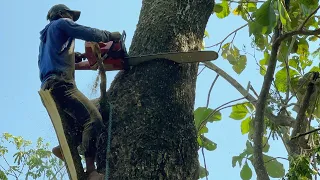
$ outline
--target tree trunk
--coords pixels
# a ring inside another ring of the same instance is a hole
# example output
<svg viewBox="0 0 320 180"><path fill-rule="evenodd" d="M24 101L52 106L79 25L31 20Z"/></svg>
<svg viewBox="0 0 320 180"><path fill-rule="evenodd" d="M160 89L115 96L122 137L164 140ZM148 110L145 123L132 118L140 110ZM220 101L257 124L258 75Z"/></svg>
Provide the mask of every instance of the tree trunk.
<svg viewBox="0 0 320 180"><path fill-rule="evenodd" d="M144 63L127 71L121 71L115 78L107 94L107 98L113 107L112 115L111 150L109 157L109 175L110 179L181 179L185 180L192 179L198 179L199 170L197 135L195 127L193 114L195 97L195 92L198 64L179 64L163 59ZM138 23L129 53L133 55L141 55L154 53L199 50L202 42L207 22L213 10L214 0L144 0L142 6ZM104 172L106 161L106 143L107 133L102 135L97 160L98 170ZM107 105L102 105L100 110L107 127L109 113Z"/></svg>

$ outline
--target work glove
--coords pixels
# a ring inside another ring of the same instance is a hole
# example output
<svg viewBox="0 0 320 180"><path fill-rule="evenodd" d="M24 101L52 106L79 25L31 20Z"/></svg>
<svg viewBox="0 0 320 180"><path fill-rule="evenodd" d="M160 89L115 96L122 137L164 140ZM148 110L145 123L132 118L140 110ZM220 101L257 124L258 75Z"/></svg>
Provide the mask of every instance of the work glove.
<svg viewBox="0 0 320 180"><path fill-rule="evenodd" d="M78 63L85 59L87 58L84 56L85 55L78 52L75 52L75 63Z"/></svg>
<svg viewBox="0 0 320 180"><path fill-rule="evenodd" d="M112 41L116 41L116 42L120 40L121 36L122 35L118 32L111 32L110 36L110 40Z"/></svg>

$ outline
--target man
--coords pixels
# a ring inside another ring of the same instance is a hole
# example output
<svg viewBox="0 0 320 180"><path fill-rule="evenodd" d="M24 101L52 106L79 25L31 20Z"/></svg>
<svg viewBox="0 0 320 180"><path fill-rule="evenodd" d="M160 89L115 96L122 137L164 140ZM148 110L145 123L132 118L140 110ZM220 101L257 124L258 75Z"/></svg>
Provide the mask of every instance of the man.
<svg viewBox="0 0 320 180"><path fill-rule="evenodd" d="M86 170L90 179L102 179L104 175L98 174L94 163L96 152L96 142L102 128L104 127L101 116L97 108L77 89L74 78L75 68L75 61L81 61L81 55L74 53L74 47L75 39L79 39L87 41L99 42L118 41L121 36L119 32L115 32L111 33L107 31L83 26L75 23L80 17L80 11L70 10L66 5L59 4L54 6L48 11L47 18L50 22L40 33L40 42L38 62L40 72L41 90L51 89L51 93L56 103L60 108L59 113L63 113L64 117L68 117L66 123L71 124L73 128L74 134L73 140L77 146L81 144L84 150L86 165ZM53 153L58 157L63 160L60 146L53 148Z"/></svg>

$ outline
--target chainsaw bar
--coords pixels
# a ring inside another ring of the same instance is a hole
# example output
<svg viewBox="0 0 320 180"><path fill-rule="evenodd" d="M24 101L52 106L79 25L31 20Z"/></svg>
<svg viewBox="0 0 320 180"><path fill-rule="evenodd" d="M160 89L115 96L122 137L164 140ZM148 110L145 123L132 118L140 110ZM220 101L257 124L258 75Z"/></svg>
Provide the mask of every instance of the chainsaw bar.
<svg viewBox="0 0 320 180"><path fill-rule="evenodd" d="M126 57L124 58L127 63L128 66L134 66L147 61L159 59L166 59L179 63L190 63L203 62L208 61L215 60L219 57L218 56L217 52L213 51L191 51L187 52L176 52L162 53L146 55L138 56Z"/></svg>

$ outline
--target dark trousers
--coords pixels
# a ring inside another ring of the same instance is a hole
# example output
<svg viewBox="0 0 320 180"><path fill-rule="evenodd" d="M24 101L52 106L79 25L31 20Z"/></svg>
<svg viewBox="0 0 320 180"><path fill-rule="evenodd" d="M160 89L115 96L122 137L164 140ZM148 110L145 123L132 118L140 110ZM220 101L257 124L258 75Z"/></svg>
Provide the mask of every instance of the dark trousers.
<svg viewBox="0 0 320 180"><path fill-rule="evenodd" d="M103 123L101 115L96 107L84 94L79 91L74 82L68 82L64 81L62 77L56 75L49 77L42 87L43 90L51 89L51 94L56 103L59 107L58 109L60 114L65 118L62 119L69 122L62 122L67 123L70 128L72 132L68 132L72 135L72 140L76 146L82 145L84 152L85 157L95 157L96 152L97 148L97 139L100 134L103 127Z"/></svg>

